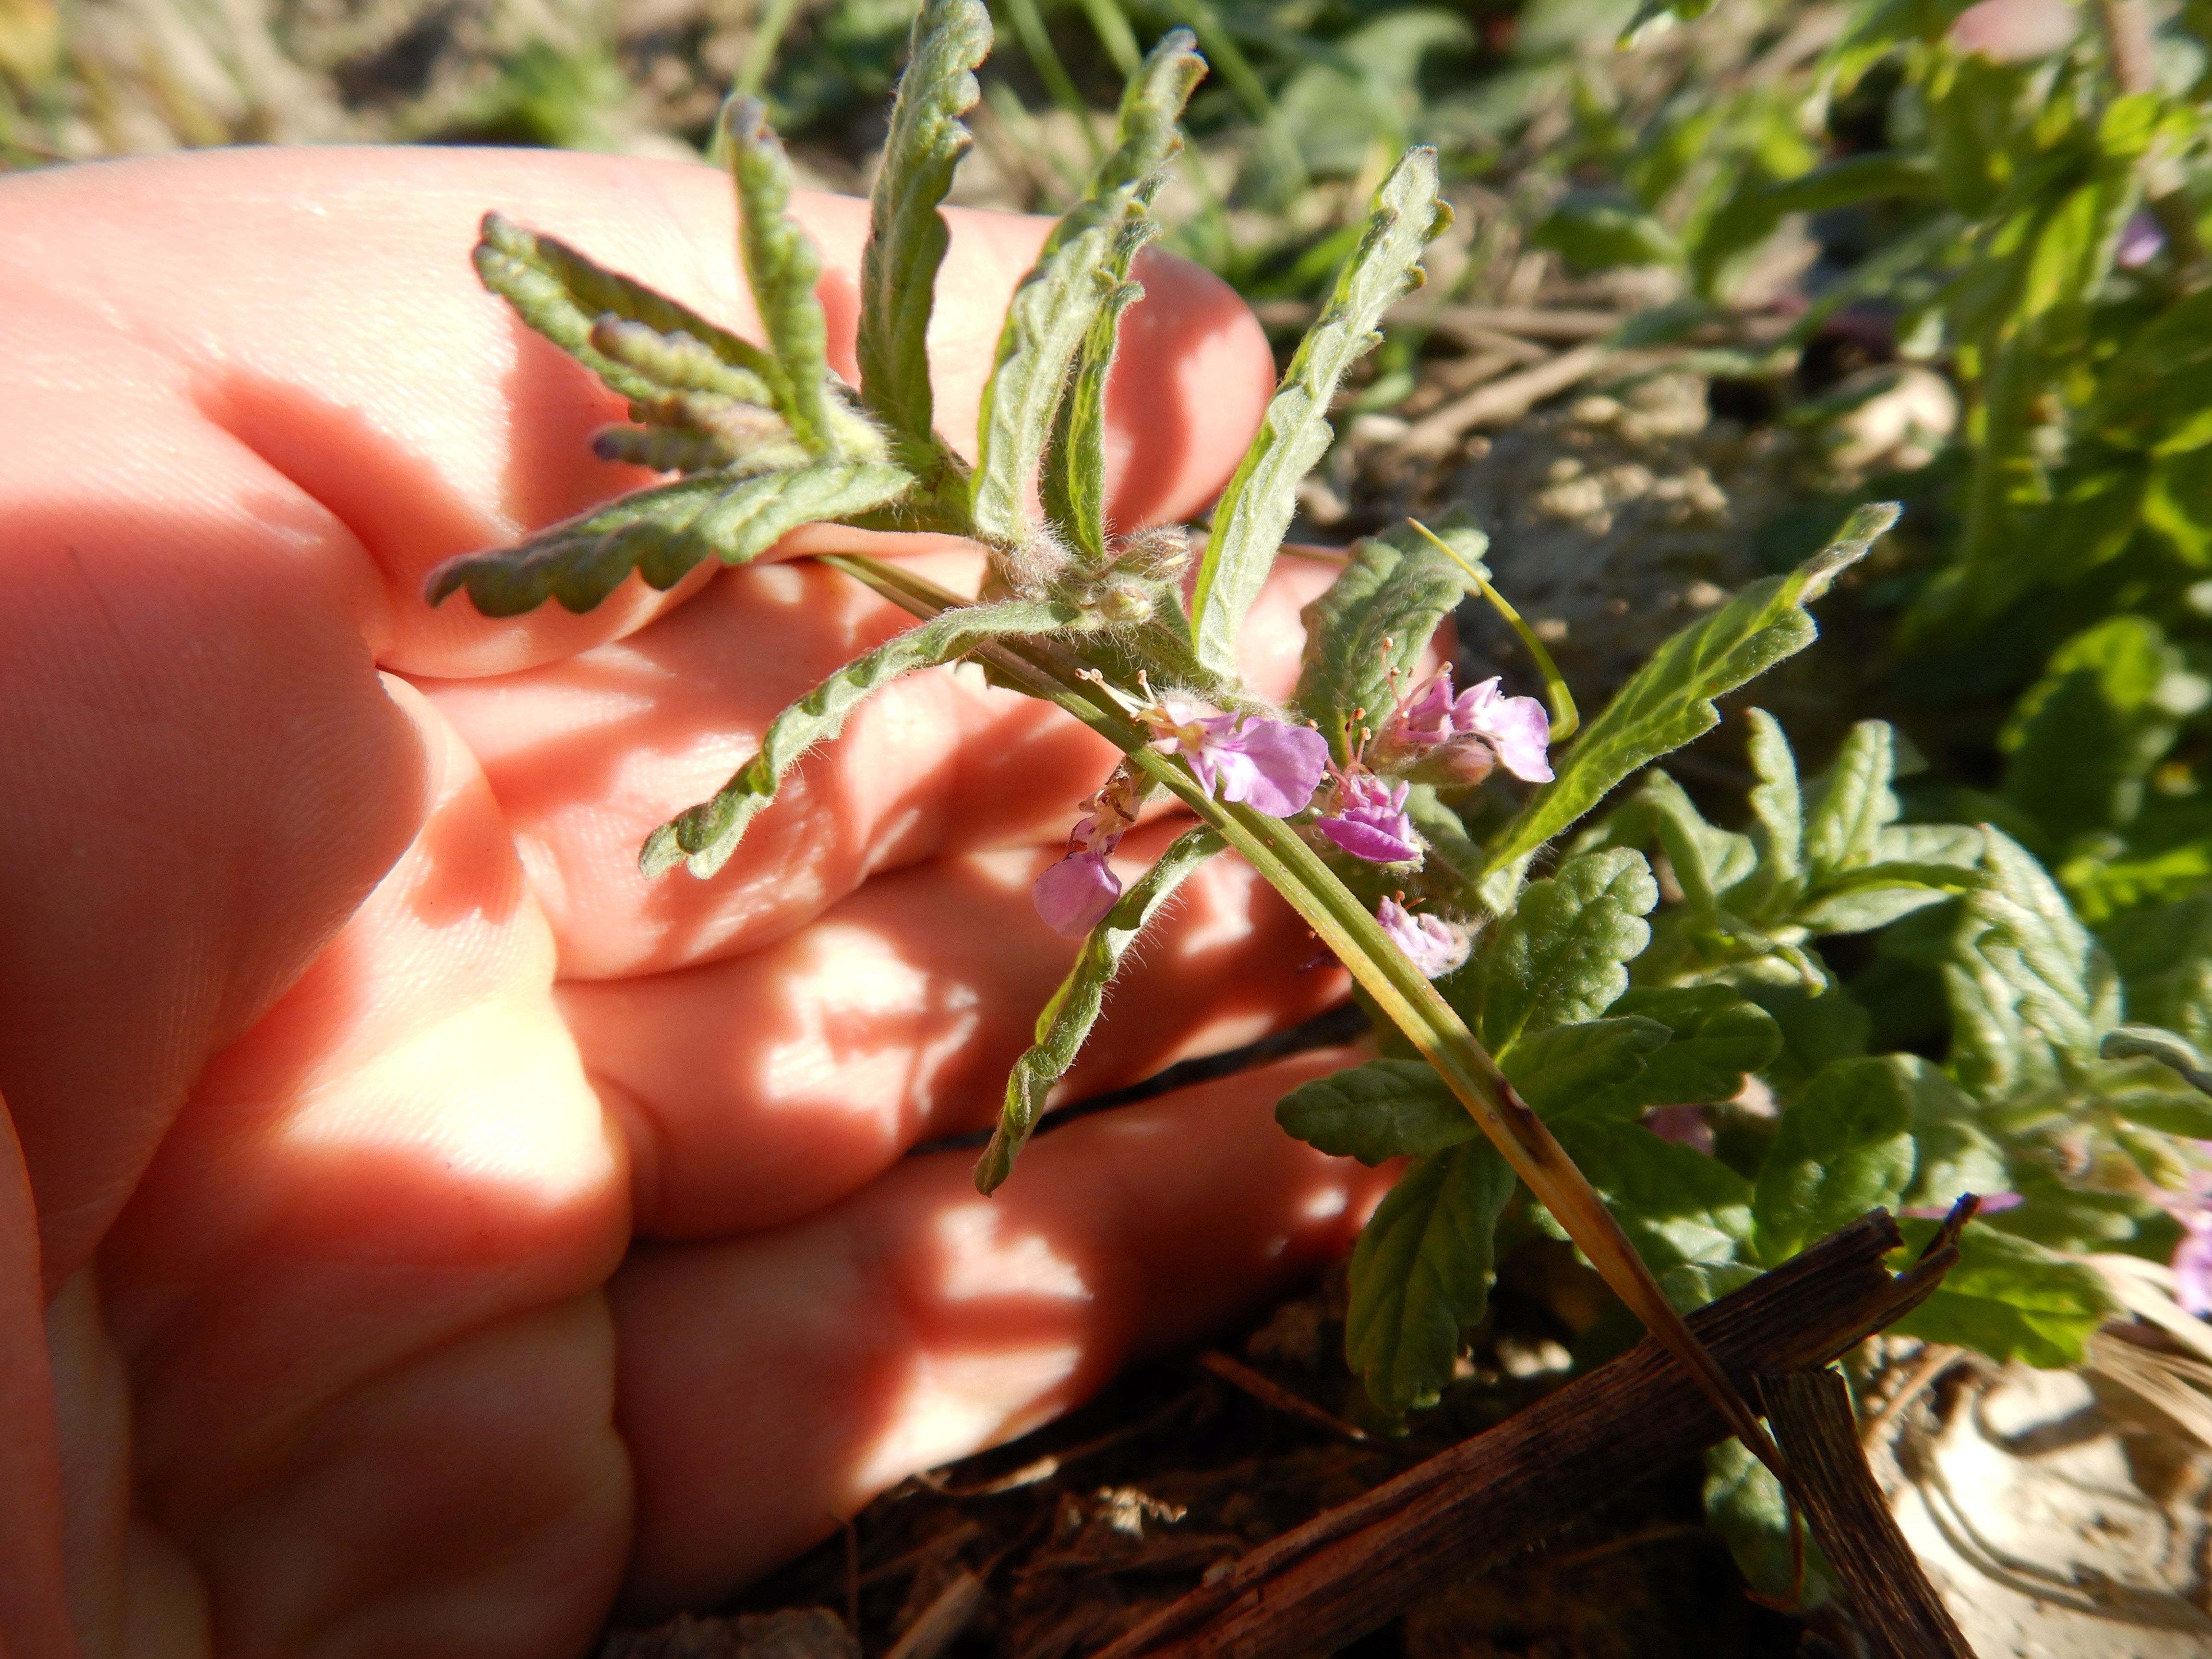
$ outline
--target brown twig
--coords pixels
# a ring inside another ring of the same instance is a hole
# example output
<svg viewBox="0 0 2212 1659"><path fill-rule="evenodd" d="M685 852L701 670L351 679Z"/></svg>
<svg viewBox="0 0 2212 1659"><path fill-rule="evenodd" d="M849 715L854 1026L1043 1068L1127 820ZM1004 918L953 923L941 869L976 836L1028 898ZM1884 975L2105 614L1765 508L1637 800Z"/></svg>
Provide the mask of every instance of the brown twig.
<svg viewBox="0 0 2212 1659"><path fill-rule="evenodd" d="M1656 1341L1648 1339L1626 1356L1561 1389L1494 1428L1261 1547L1106 1648L1097 1659L1281 1659L1339 1648L1398 1614L1445 1580L1480 1571L1519 1551L1604 1498L1727 1437L1728 1425L1705 1394ZM1948 1243L1899 1276L1890 1275L1882 1259L1902 1241L1893 1222L1879 1210L1736 1292L1691 1316L1690 1325L1732 1379L1821 1365L1908 1311L1935 1289L1957 1254Z"/></svg>
<svg viewBox="0 0 2212 1659"><path fill-rule="evenodd" d="M1540 362L1478 387L1420 419L1390 447L1389 459L1433 459L1450 453L1468 433L1480 427L1504 424L1520 417L1534 405L1591 377L1612 355L1606 346L1592 342L1560 353Z"/></svg>
<svg viewBox="0 0 2212 1659"><path fill-rule="evenodd" d="M1974 1659L1973 1652L1919 1565L1867 1465L1846 1384L1839 1374L1822 1369L1761 1376L1760 1386L1772 1429L1790 1462L1814 1535L1850 1596L1853 1610L1883 1659Z"/></svg>

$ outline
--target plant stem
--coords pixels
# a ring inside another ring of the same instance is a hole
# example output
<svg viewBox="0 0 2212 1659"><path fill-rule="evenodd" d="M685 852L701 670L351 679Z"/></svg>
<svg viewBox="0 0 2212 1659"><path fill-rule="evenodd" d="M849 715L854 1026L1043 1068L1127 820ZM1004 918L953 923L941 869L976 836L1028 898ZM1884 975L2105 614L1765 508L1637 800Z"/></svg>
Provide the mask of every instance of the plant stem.
<svg viewBox="0 0 2212 1659"><path fill-rule="evenodd" d="M1053 702L1121 750L1140 771L1172 793L1273 885L1435 1069L1521 1178L1546 1205L1623 1302L1690 1373L1749 1449L1788 1486L1780 1455L1747 1402L1665 1296L1622 1229L1572 1161L1446 1001L1294 828L1245 805L1213 799L1183 764L1153 748L1150 733L1081 674L1087 671L1074 653L1051 641L1007 641L975 652L1031 693ZM818 555L818 561L852 576L921 617L968 602L923 579L866 556Z"/></svg>

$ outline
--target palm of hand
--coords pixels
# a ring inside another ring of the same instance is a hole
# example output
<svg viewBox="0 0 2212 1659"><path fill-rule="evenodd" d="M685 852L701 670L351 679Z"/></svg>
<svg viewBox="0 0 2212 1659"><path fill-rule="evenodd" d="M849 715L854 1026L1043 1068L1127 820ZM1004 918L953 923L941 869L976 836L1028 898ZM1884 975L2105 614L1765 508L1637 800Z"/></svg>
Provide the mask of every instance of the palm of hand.
<svg viewBox="0 0 2212 1659"><path fill-rule="evenodd" d="M10 181L0 323L18 385L0 404L0 530L25 636L3 663L14 792L0 807L0 1066L28 1189L0 1161L0 1534L29 1565L0 1585L0 1638L57 1652L63 1583L88 1648L556 1655L580 1649L619 1589L641 1612L704 1601L805 1544L890 1479L1013 1432L1082 1394L1133 1347L1181 1340L1346 1238L1373 1186L1279 1134L1265 1105L1327 1056L1085 1124L1036 1146L1005 1193L977 1199L961 1156L900 1161L907 1147L988 1121L1006 1066L1072 951L1030 915L1027 889L1109 755L1068 720L953 671L902 683L815 758L720 882L642 884L634 853L651 824L721 779L777 707L902 619L815 566L774 565L503 625L419 604L420 577L438 558L577 508L625 481L581 456L609 402L471 285L463 258L476 212L495 203L720 316L748 314L726 266L727 191L705 173L574 157L337 152L210 156ZM1287 913L1228 860L1214 863L1125 990L1078 1081L1097 1090L1299 1017L1338 993ZM1124 344L1121 511L1170 518L1199 505L1233 462L1266 392L1265 346L1224 291L1162 263ZM1042 227L975 216L960 224L934 355L971 373L939 388L941 424L968 432L999 314ZM833 330L850 341L858 204L816 202ZM44 1270L58 1442L31 1365ZM1286 681L1298 598L1285 583L1270 637ZM913 553L957 586L962 553Z"/></svg>

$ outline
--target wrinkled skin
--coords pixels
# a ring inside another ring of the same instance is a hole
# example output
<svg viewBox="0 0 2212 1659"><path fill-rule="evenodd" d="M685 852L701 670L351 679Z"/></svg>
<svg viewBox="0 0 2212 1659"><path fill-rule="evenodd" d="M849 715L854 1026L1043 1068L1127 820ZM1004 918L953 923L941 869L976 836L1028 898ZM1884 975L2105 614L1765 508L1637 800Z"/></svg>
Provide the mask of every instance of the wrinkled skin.
<svg viewBox="0 0 2212 1659"><path fill-rule="evenodd" d="M781 704L904 620L838 576L786 560L501 623L419 599L428 567L646 481L586 448L618 404L477 288L466 259L478 213L492 205L744 327L726 184L706 170L569 155L325 150L220 153L62 170L0 181L0 546L10 623L0 665L0 1649L9 1654L562 1656L580 1652L611 1606L640 1618L707 1602L821 1536L887 1481L1020 1431L1093 1389L1131 1353L1188 1342L1347 1243L1378 1179L1284 1138L1269 1103L1342 1058L1323 1054L1079 1124L1036 1144L996 1199L972 1193L968 1152L903 1158L915 1144L986 1124L1036 1010L1075 950L1034 916L1028 894L1110 756L1060 714L946 670L902 682L805 766L720 879L642 881L634 853L652 824L717 785ZM1126 526L1189 514L1224 481L1266 397L1268 355L1249 314L1211 277L1156 257L1114 385L1116 516ZM1211 865L1124 990L1074 1086L1095 1091L1286 1024L1342 993L1290 914L1231 860ZM967 445L1000 315L1042 224L959 215L935 337L941 428ZM800 208L824 249L834 350L849 376L862 207L820 198ZM1311 580L1279 583L1255 626L1255 679L1285 688ZM939 580L975 579L959 548L900 546ZM1173 828L1133 831L1124 874Z"/></svg>

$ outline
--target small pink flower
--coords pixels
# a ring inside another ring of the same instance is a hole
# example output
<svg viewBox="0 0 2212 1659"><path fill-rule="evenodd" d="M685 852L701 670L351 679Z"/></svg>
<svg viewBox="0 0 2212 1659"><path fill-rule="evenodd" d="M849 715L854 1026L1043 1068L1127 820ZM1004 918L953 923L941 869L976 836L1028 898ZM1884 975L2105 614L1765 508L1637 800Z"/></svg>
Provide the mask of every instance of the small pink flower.
<svg viewBox="0 0 2212 1659"><path fill-rule="evenodd" d="M1466 960L1470 946L1464 931L1429 915L1413 915L1395 899L1385 898L1377 908L1376 919L1383 932L1394 941L1425 978L1435 979L1453 970Z"/></svg>
<svg viewBox="0 0 2212 1659"><path fill-rule="evenodd" d="M2193 1224L2185 1221L2185 1233L2170 1261L2176 1278L2176 1301L2191 1314L2202 1317L2212 1314L2212 1224L2200 1216Z"/></svg>
<svg viewBox="0 0 2212 1659"><path fill-rule="evenodd" d="M1480 748L1492 755L1511 774L1528 781L1548 781L1554 776L1548 761L1549 718L1542 704L1535 698L1500 696L1500 678L1494 677L1454 697L1450 669L1446 667L1404 700L1385 721L1379 753L1386 760L1418 759ZM1466 781L1478 781L1489 768L1469 752L1457 757L1448 769L1456 773L1474 772Z"/></svg>
<svg viewBox="0 0 2212 1659"><path fill-rule="evenodd" d="M1224 801L1244 803L1271 817L1288 817L1306 809L1327 768L1328 743L1318 731L1261 716L1212 713L1180 699L1163 698L1139 714L1156 734L1156 749L1183 756L1203 787Z"/></svg>
<svg viewBox="0 0 2212 1659"><path fill-rule="evenodd" d="M1033 903L1041 918L1063 936L1079 938L1088 934L1112 909L1121 894L1121 883L1106 861L1135 819L1129 780L1119 771L1089 804L1092 811L1071 830L1067 854L1037 877L1032 887Z"/></svg>
<svg viewBox="0 0 2212 1659"><path fill-rule="evenodd" d="M1409 861L1420 856L1421 847L1405 807L1410 787L1402 781L1393 787L1370 773L1356 771L1338 780L1336 811L1318 820L1318 829L1336 846L1360 859L1383 864Z"/></svg>

